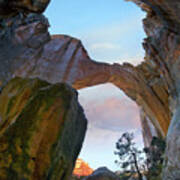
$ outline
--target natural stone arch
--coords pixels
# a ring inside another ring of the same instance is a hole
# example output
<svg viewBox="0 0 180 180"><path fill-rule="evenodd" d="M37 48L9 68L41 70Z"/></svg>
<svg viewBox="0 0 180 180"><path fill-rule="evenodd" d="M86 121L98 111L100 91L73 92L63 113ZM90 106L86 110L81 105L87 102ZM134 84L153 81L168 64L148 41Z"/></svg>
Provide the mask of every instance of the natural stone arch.
<svg viewBox="0 0 180 180"><path fill-rule="evenodd" d="M18 18L22 18L22 16L16 16L11 27L14 31L13 38L1 41L1 45L3 53L1 56L2 68L5 69L7 75L2 74L0 79L11 79L11 73L17 76L28 77L38 77L51 83L62 82L66 82L77 89L108 82L112 83L121 89L142 108L145 113L151 120L161 136L165 137L170 121L170 112L168 104L168 93L167 84L162 79L159 71L157 71L158 66L154 64L150 61L144 62L140 65L136 67L127 63L122 65L116 64L110 65L106 63L99 63L91 60L83 46L79 40L66 36L57 35L53 36L49 36L48 31L48 22L43 16L34 14L26 17L26 23L17 25L13 26ZM10 74L8 68L10 63L11 72ZM140 3L141 7L144 8L144 3ZM3 59L6 59L6 63L3 64ZM22 35L25 30L26 34ZM6 53L7 49L10 54ZM13 3L12 7L16 5ZM7 41L8 42L8 49L7 47ZM5 25L9 23L8 21Z"/></svg>
<svg viewBox="0 0 180 180"><path fill-rule="evenodd" d="M79 89L91 86L108 82L112 83L124 91L131 99L135 100L138 105L143 107L144 111L150 118L157 129L160 135L164 137L167 131L170 117L169 110L164 101L167 101L168 95L163 86L164 86L160 79L158 79L158 73L155 72L150 65L144 63L136 67L129 64L125 64L121 65L117 64L110 65L106 63L99 63L92 60L88 55L86 51L80 41L67 36L55 35L57 36L52 36L51 40L45 44L42 52L40 56L36 59L30 59L24 63L22 63L21 67L17 69L14 74L17 76L28 77L32 78L37 77L52 83L61 82L65 82L71 85L76 89ZM152 77L148 77L149 70L154 71L153 73L157 80L154 85L147 84L148 78L154 79ZM157 93L161 90L163 91L163 97L159 97ZM159 90L156 83L162 84ZM22 59L21 54L18 59ZM54 63L53 64L52 60L57 62ZM155 107L158 106L158 109Z"/></svg>
<svg viewBox="0 0 180 180"><path fill-rule="evenodd" d="M121 89L142 108L145 113L151 120L161 136L165 136L168 128L170 117L170 111L166 102L168 101L168 94L165 85L155 67L148 62L135 67L133 65L126 63L122 65L116 64L110 65L106 63L99 63L92 60L88 55L81 42L78 40L67 36L57 35L50 37L47 31L48 24L46 19L41 16L35 15L27 18L26 22L31 21L26 25L16 27L12 38L8 43L8 51L12 53L0 57L3 66L4 58L8 61L12 73L16 76L33 78L37 77L52 83L65 82L71 85L76 89L84 88L90 86L108 82L112 83ZM1 42L2 50L7 51L7 40ZM5 77L1 76L2 81L5 79L10 78L11 75ZM9 74L10 73L7 66L5 68ZM27 34L23 36L23 34L26 29ZM158 94L160 90L162 94Z"/></svg>
<svg viewBox="0 0 180 180"><path fill-rule="evenodd" d="M172 117L172 120L167 139L167 156L165 174L164 178L169 180L180 176L179 172L180 166L176 159L179 159L179 145L178 141L179 137L179 89L179 53L180 49L179 40L180 15L179 10L179 0L168 0L162 1L158 0L133 0L148 13L147 17L144 21L144 29L148 36L144 42L144 47L146 51L146 61L140 65L136 67L126 64L122 66L102 64L92 62L90 66L96 70L96 77L98 73L97 68L102 70L111 69L105 73L107 79L101 78L100 82L95 82L96 84L107 80L115 82L118 78L122 80L115 85L121 86L123 91L140 105L145 113L155 125L161 135L164 137L168 129L169 123ZM57 36L51 38L48 33L47 28L48 25L46 20L43 16L36 14L30 14L33 10L26 10L24 18L21 14L15 18L9 19L3 19L3 24L1 20L2 31L0 37L3 40L0 42L1 54L0 59L1 63L0 72L1 80L3 84L12 77L13 74L24 77L29 75L40 78L46 76L46 81L51 75L52 69L50 68L48 73L43 71L47 69L48 60L46 52L50 52L51 60L53 51L59 49L49 45L55 43L55 47L58 46L58 42L63 43L59 41ZM73 85L78 88L83 82L82 77L85 75L84 79L89 80L87 85L93 85L90 81L94 75L88 76L86 72L82 71L79 74L75 71L79 68L73 68L73 71L69 71L72 63L77 61L69 61L63 52L68 52L70 59L72 59L76 53L72 53L74 48L70 40L67 44L72 45L71 51L57 51L56 57L60 58L61 62L58 67L62 72L63 76L57 72L56 77ZM68 78L72 72L80 77L75 76L78 80L78 87L75 83L75 77L72 81ZM0 2L0 9L8 7L5 0ZM16 8L17 12L21 11L21 8L17 7L12 3L10 8ZM32 75L30 72L26 73L24 68L22 71L21 65L28 70L31 69ZM40 63L44 60L44 67L40 67ZM83 68L89 72L88 67L82 65ZM78 52L79 43L74 52ZM26 20L23 24L20 19ZM2 13L1 18L6 17ZM26 30L26 34L23 34L23 30ZM56 64L56 61L49 64ZM18 25L16 20L20 20ZM84 62L84 58L79 60ZM78 66L78 63L72 67ZM174 156L173 152L177 152ZM86 66L89 63L85 62ZM8 17L11 13L6 15ZM52 83L57 82L53 80Z"/></svg>

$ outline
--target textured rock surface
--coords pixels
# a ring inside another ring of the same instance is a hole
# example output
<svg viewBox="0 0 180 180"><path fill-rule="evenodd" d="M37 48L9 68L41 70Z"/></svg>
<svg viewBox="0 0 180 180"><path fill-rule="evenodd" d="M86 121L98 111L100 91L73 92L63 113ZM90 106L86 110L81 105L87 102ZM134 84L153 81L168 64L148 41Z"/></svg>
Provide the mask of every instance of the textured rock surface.
<svg viewBox="0 0 180 180"><path fill-rule="evenodd" d="M13 16L14 14L18 14L19 12L24 13L34 12L38 13L42 13L45 9L49 3L51 1L49 0L1 0L0 3L0 17L4 17Z"/></svg>
<svg viewBox="0 0 180 180"><path fill-rule="evenodd" d="M144 146L146 147L150 147L153 137L160 137L160 136L157 131L156 129L148 117L144 112L143 110L140 110L140 118L142 130L142 134L144 142Z"/></svg>
<svg viewBox="0 0 180 180"><path fill-rule="evenodd" d="M163 0L165 1L157 0L135 0L138 5L139 5L148 12L147 16L144 20L144 27L147 37L144 43L144 47L146 51L146 62L153 62L161 78L166 86L165 86L169 95L169 100L167 103L171 112L171 116L172 120L168 131L167 138L167 145L166 154L165 167L163 173L163 180L170 180L179 179L180 175L180 155L179 151L180 147L180 118L179 114L180 82L180 40L180 35L179 31L180 25L180 0Z"/></svg>
<svg viewBox="0 0 180 180"><path fill-rule="evenodd" d="M164 165L163 176L163 180L179 180L180 178L180 104L178 104L173 116L168 132L167 137L167 144L165 160Z"/></svg>
<svg viewBox="0 0 180 180"><path fill-rule="evenodd" d="M79 40L66 36L58 35L50 36L48 32L48 24L47 19L40 15L31 14L23 17L19 15L2 22L3 28L0 45L2 51L0 54L1 67L0 68L0 79L4 85L14 75L22 77L30 77L32 78L37 77L52 83L62 82L66 82L75 88L78 89L103 83L110 82L120 88L140 106L152 122L161 136L165 136L169 125L171 114L168 104L169 93L167 86L157 70L158 68L153 62L149 61L136 67L127 63L122 65L117 64L111 65L104 63L99 63L91 60L83 46Z"/></svg>
<svg viewBox="0 0 180 180"><path fill-rule="evenodd" d="M1 64L0 69L0 79L2 86L15 75L25 77L38 77L52 83L61 82L66 82L77 89L102 83L110 82L117 86L121 89L140 106L144 114L152 123L159 135L165 137L171 120L173 120L170 127L167 138L167 152L166 164L164 172L164 180L168 179L172 180L179 178L178 169L180 169L180 162L175 160L180 158L178 153L180 148L179 137L178 115L178 111L180 88L180 77L179 73L180 63L180 4L179 0L132 0L144 10L147 12L147 16L143 21L144 27L147 37L143 44L146 51L145 61L140 65L136 67L127 63L122 65L117 64L111 65L103 63L99 63L92 61L83 47L80 41L67 36L50 36L48 32L48 21L41 15L24 13L16 14L12 17L4 18L0 21L0 25L1 29L0 34L0 60ZM27 1L15 1L11 0L11 2L25 2Z"/></svg>
<svg viewBox="0 0 180 180"><path fill-rule="evenodd" d="M36 79L32 80L16 78L9 82L0 95L0 107L0 115L1 119L0 126L0 180L20 180L24 179L29 180L46 180L44 179L53 180L69 180L73 169L74 164L82 145L85 134L87 122L82 109L77 101L77 92L65 84L60 84L50 85L49 83Z"/></svg>
<svg viewBox="0 0 180 180"><path fill-rule="evenodd" d="M109 170L105 167L100 167L102 168L99 168L93 172L93 174L89 176L84 178L83 180L120 180L117 175Z"/></svg>

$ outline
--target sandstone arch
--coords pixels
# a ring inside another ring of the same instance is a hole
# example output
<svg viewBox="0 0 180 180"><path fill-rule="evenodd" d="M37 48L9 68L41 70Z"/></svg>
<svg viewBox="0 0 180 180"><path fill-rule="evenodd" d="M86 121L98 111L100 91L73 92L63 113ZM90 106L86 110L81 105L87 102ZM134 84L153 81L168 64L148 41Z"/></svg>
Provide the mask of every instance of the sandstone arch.
<svg viewBox="0 0 180 180"><path fill-rule="evenodd" d="M175 160L180 156L178 149L180 145L178 141L179 137L179 87L180 78L179 74L180 50L180 45L179 41L180 37L179 31L180 25L180 5L178 0L134 0L134 2L147 12L147 16L143 21L145 31L148 37L145 40L143 45L146 51L145 61L140 65L136 67L129 64L119 65L118 64L110 65L103 63L98 63L91 60L82 46L80 41L64 36L50 36L48 32L48 22L42 15L36 14L28 14L35 11L30 10L23 15L16 14L11 18L6 18L2 12L1 16L1 20L0 24L1 28L0 39L0 60L1 64L0 71L0 80L3 85L13 76L32 77L38 77L53 83L63 81L73 85L77 89L101 83L110 82L122 89L127 95L137 102L138 105L142 107L144 113L153 123L161 136L166 136L170 121L172 119L167 138L167 154L165 174L164 179L174 179L179 176L180 162ZM0 9L7 7L5 1L0 2Z"/></svg>

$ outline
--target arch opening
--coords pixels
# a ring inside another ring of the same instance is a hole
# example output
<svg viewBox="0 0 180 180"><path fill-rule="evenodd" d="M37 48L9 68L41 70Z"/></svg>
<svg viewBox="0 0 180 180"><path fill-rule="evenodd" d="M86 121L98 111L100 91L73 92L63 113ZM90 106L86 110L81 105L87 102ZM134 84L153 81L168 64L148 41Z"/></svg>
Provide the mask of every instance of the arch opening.
<svg viewBox="0 0 180 180"><path fill-rule="evenodd" d="M127 62L136 65L142 62L144 58L144 51L141 44L145 36L142 25L142 20L145 15L134 3L115 0L113 3L108 0L94 0L87 2L80 0L78 2L71 0L61 0L63 1L54 0L47 9L45 13L49 20L51 25L50 30L51 34L66 34L72 36L81 40L91 58L99 62L116 63L122 64L123 62ZM79 157L88 162L93 169L95 169L101 166L105 166L114 171L118 169L114 162L116 158L113 153L115 149L115 144L122 133L127 131L135 133L136 141L139 146L143 146L141 128L139 117L139 111L137 105L125 95L125 94L112 84L106 84L98 86L83 89L79 91L80 95L80 102L85 110L85 113L89 122L89 124L85 142ZM131 126L129 128L128 126L130 122Z"/></svg>
<svg viewBox="0 0 180 180"><path fill-rule="evenodd" d="M134 102L124 94L120 89L109 83L104 84L80 90L79 91L79 100L85 111L88 121L88 127L84 143L79 158L89 163L89 166L94 170L100 167L106 166L109 169L113 171L118 171L120 167L119 167L113 162L118 159L114 154L115 148L115 144L120 137L124 132L133 132L135 137L135 142L139 148L143 148L143 143L141 125L139 113L139 109L135 102Z"/></svg>

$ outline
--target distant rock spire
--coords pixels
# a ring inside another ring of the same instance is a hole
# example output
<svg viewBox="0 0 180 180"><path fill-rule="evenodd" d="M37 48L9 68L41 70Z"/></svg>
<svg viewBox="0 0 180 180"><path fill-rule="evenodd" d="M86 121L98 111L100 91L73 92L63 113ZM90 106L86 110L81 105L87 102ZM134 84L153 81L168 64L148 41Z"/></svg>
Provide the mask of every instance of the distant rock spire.
<svg viewBox="0 0 180 180"><path fill-rule="evenodd" d="M74 175L78 177L84 176L88 176L93 173L93 169L89 166L89 164L85 162L85 161L81 159L77 159L76 164L74 169L73 174Z"/></svg>

